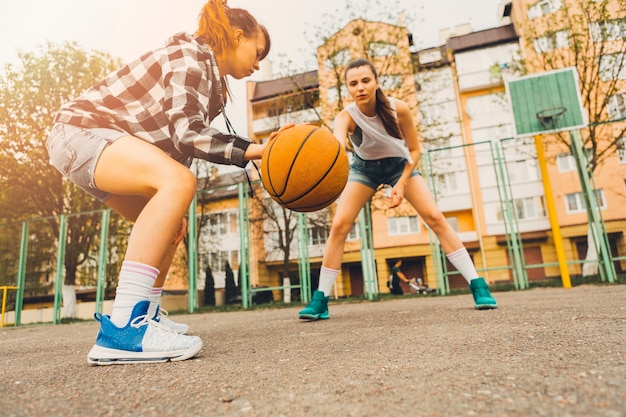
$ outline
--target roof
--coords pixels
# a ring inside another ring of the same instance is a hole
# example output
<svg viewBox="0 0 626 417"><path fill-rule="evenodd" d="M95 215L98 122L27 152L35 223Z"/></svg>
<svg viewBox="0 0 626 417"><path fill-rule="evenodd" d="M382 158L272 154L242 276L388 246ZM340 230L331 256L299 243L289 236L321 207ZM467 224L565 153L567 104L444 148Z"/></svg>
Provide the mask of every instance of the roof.
<svg viewBox="0 0 626 417"><path fill-rule="evenodd" d="M459 52L512 42L516 42L519 38L512 23L507 25L475 32L464 35L450 37L447 43L448 48L455 52Z"/></svg>
<svg viewBox="0 0 626 417"><path fill-rule="evenodd" d="M251 101L253 102L267 99L286 94L306 90L317 89L319 86L319 82L317 70L297 74L287 77L266 81L261 81L256 83L254 92Z"/></svg>

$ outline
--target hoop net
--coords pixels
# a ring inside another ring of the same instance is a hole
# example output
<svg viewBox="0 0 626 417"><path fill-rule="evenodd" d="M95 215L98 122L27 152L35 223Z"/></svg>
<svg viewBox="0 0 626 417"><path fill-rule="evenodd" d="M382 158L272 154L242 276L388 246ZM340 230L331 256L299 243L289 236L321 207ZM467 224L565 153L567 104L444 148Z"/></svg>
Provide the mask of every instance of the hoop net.
<svg viewBox="0 0 626 417"><path fill-rule="evenodd" d="M556 129L558 122L568 109L565 107L559 106L557 107L553 107L542 110L536 113L537 118L545 129L550 130Z"/></svg>

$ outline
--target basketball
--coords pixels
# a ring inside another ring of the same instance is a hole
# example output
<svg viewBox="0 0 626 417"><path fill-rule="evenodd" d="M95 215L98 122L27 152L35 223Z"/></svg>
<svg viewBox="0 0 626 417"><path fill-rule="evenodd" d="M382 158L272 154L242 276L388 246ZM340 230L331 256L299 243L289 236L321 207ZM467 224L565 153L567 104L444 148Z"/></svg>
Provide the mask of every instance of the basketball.
<svg viewBox="0 0 626 417"><path fill-rule="evenodd" d="M298 212L310 212L319 210L328 206L338 198L347 183L349 167L347 156L343 147L331 132L314 125L300 124L281 132L266 148L262 156L261 169L261 177L263 185L273 200L288 209Z"/></svg>

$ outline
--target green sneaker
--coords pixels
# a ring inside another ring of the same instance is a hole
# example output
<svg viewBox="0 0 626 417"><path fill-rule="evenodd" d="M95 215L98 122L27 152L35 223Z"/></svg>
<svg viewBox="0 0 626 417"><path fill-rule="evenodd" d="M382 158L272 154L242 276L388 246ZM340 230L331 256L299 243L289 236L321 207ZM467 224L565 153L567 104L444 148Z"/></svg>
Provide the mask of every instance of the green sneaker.
<svg viewBox="0 0 626 417"><path fill-rule="evenodd" d="M497 303L491 294L487 285L482 277L471 280L469 287L472 293L474 300L475 304L475 308L479 310L489 309L493 309L497 308Z"/></svg>
<svg viewBox="0 0 626 417"><path fill-rule="evenodd" d="M313 294L312 299L308 305L304 309L299 312L299 318L305 320L310 320L329 319L328 303L329 297L324 295L323 291L316 290Z"/></svg>

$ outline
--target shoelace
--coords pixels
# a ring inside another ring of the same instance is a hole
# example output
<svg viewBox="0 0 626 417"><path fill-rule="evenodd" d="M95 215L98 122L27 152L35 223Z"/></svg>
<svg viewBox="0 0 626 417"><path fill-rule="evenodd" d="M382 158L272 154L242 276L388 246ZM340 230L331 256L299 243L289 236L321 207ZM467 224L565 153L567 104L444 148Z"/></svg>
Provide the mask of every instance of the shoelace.
<svg viewBox="0 0 626 417"><path fill-rule="evenodd" d="M147 325L148 325L149 321L148 317L147 315L143 315L135 318L130 322L130 326L137 328Z"/></svg>

